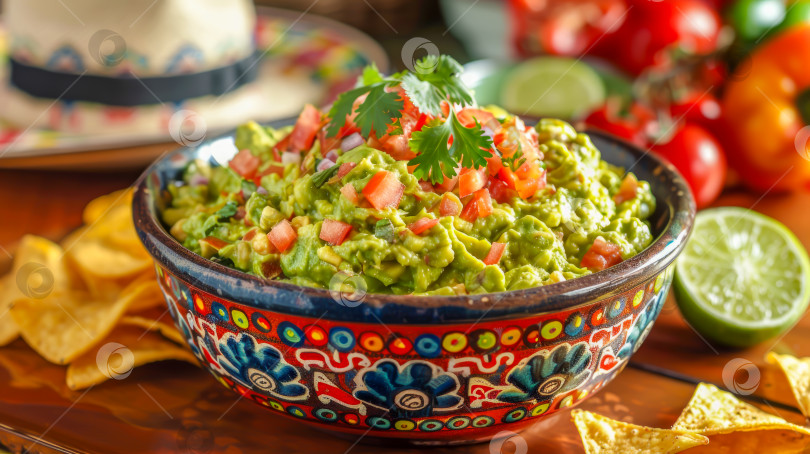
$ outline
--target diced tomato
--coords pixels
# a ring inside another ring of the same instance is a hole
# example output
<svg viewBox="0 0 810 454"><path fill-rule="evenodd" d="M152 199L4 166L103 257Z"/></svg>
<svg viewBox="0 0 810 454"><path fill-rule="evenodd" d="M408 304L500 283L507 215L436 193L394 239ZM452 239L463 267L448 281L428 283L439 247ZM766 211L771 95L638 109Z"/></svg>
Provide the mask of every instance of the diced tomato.
<svg viewBox="0 0 810 454"><path fill-rule="evenodd" d="M221 249L230 244L230 243L219 238L211 236L209 236L198 240L204 243L211 247L217 251L221 250Z"/></svg>
<svg viewBox="0 0 810 454"><path fill-rule="evenodd" d="M348 162L340 165L340 166L337 173L337 178L340 179L344 177L346 175L355 167L356 167L357 163L353 162Z"/></svg>
<svg viewBox="0 0 810 454"><path fill-rule="evenodd" d="M409 142L409 137L404 134L400 134L396 135L388 135L384 136L380 139L381 145L381 149L397 160L410 160L416 157L416 153L410 149Z"/></svg>
<svg viewBox="0 0 810 454"><path fill-rule="evenodd" d="M622 261L620 246L606 241L598 236L583 257L580 266L593 270L600 271L617 264Z"/></svg>
<svg viewBox="0 0 810 454"><path fill-rule="evenodd" d="M474 198L477 200L477 204L478 216L482 218L488 217L492 212L493 208L492 204L492 200L488 189L485 188L478 191L474 194Z"/></svg>
<svg viewBox="0 0 810 454"><path fill-rule="evenodd" d="M421 130L429 119L430 115L422 113L419 117L417 121L412 130L412 132L421 131Z"/></svg>
<svg viewBox="0 0 810 454"><path fill-rule="evenodd" d="M243 235L242 240L246 241L250 241L257 234L258 230L257 228L253 228Z"/></svg>
<svg viewBox="0 0 810 454"><path fill-rule="evenodd" d="M638 180L631 174L627 174L622 181L618 191L613 198L614 202L618 205L625 201L634 199L637 195L638 184Z"/></svg>
<svg viewBox="0 0 810 454"><path fill-rule="evenodd" d="M254 184L260 185L262 177L271 174L276 174L283 177L284 166L278 165L270 165L265 170L257 171L253 177Z"/></svg>
<svg viewBox="0 0 810 454"><path fill-rule="evenodd" d="M516 190L509 188L506 183L498 179L491 179L490 182L489 189L491 196L495 200L500 203L509 203L513 199L520 196L519 195Z"/></svg>
<svg viewBox="0 0 810 454"><path fill-rule="evenodd" d="M506 244L498 242L493 242L487 256L483 259L483 263L487 265L493 265L498 264L500 260L505 249Z"/></svg>
<svg viewBox="0 0 810 454"><path fill-rule="evenodd" d="M461 170L459 177L459 197L462 198L475 192L483 188L486 182L486 177L484 174L484 169L468 169L466 168Z"/></svg>
<svg viewBox="0 0 810 454"><path fill-rule="evenodd" d="M343 243L352 229L352 225L341 221L329 219L325 219L322 224L319 238L324 241L333 245L339 245Z"/></svg>
<svg viewBox="0 0 810 454"><path fill-rule="evenodd" d="M458 216L462 209L462 206L458 200L446 194L442 198L439 205L439 212L440 216Z"/></svg>
<svg viewBox="0 0 810 454"><path fill-rule="evenodd" d="M501 168L505 167L504 166L500 156L493 154L493 157L485 158L487 162L487 171L490 176L496 176Z"/></svg>
<svg viewBox="0 0 810 454"><path fill-rule="evenodd" d="M516 188L521 198L526 199L530 199L538 190L545 188L546 183L545 178L545 171L543 171L540 176L541 177L536 178L520 179L515 181Z"/></svg>
<svg viewBox="0 0 810 454"><path fill-rule="evenodd" d="M514 172L512 172L509 168L503 167L498 171L497 177L506 184L508 188L512 189L516 189L516 183L518 179Z"/></svg>
<svg viewBox="0 0 810 454"><path fill-rule="evenodd" d="M439 219L425 218L421 218L417 220L417 221L407 227L415 234L418 235L428 230L439 223Z"/></svg>
<svg viewBox="0 0 810 454"><path fill-rule="evenodd" d="M321 112L314 106L307 104L299 116L290 135L290 146L293 151L305 151L311 148L317 133L321 126Z"/></svg>
<svg viewBox="0 0 810 454"><path fill-rule="evenodd" d="M479 217L486 217L490 215L492 211L492 204L490 194L488 190L485 188L479 190L474 193L472 198L462 210L460 214L461 218L469 222L473 222Z"/></svg>
<svg viewBox="0 0 810 454"><path fill-rule="evenodd" d="M251 150L243 149L233 157L229 163L229 167L242 177L248 179L252 179L260 163L260 158L252 154Z"/></svg>
<svg viewBox="0 0 810 454"><path fill-rule="evenodd" d="M274 226L267 235L268 240L281 252L285 252L294 245L298 235L288 220L284 219Z"/></svg>
<svg viewBox="0 0 810 454"><path fill-rule="evenodd" d="M234 214L233 218L237 220L241 220L245 218L246 214L246 211L244 206L239 206L236 213Z"/></svg>
<svg viewBox="0 0 810 454"><path fill-rule="evenodd" d="M445 177L443 181L434 185L434 192L441 194L452 191L456 186L459 179L459 175L455 175L449 178Z"/></svg>
<svg viewBox="0 0 810 454"><path fill-rule="evenodd" d="M358 205L359 201L359 196L356 191L355 187L350 183L348 183L342 187L341 187L340 191L342 195L354 205Z"/></svg>
<svg viewBox="0 0 810 454"><path fill-rule="evenodd" d="M462 125L468 128L475 126L475 121L476 119L481 126L488 126L494 131L495 129L499 129L500 125L493 114L485 110L473 108L463 108L456 115L457 118Z"/></svg>
<svg viewBox="0 0 810 454"><path fill-rule="evenodd" d="M419 180L419 183L418 181L420 187L423 192L431 192L435 191L433 186L429 181Z"/></svg>
<svg viewBox="0 0 810 454"><path fill-rule="evenodd" d="M373 176L362 190L362 193L375 209L380 210L386 208L397 208L403 195L405 187L394 174L384 170L378 172Z"/></svg>
<svg viewBox="0 0 810 454"><path fill-rule="evenodd" d="M327 137L326 129L324 128L317 133L317 136L320 146L321 153L324 154L332 150L339 148L341 143L341 136Z"/></svg>

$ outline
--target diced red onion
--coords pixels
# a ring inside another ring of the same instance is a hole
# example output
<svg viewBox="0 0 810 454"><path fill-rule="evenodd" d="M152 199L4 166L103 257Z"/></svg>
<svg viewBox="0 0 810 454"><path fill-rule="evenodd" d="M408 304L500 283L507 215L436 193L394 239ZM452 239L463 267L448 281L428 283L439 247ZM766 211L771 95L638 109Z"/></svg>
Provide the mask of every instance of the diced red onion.
<svg viewBox="0 0 810 454"><path fill-rule="evenodd" d="M189 184L192 186L199 186L208 185L209 181L209 179L204 176L199 174L194 174L189 180Z"/></svg>
<svg viewBox="0 0 810 454"><path fill-rule="evenodd" d="M322 159L318 164L316 167L317 172L318 171L322 171L330 168L336 165L335 162L329 159Z"/></svg>
<svg viewBox="0 0 810 454"><path fill-rule="evenodd" d="M493 130L486 126L485 125L482 129L485 136L490 137L488 138L493 139L494 135L494 134Z"/></svg>
<svg viewBox="0 0 810 454"><path fill-rule="evenodd" d="M333 161L334 162L336 162L338 158L338 155L336 150L330 150L324 157Z"/></svg>
<svg viewBox="0 0 810 454"><path fill-rule="evenodd" d="M264 187L260 186L258 186L255 192L261 195L267 195L268 193L268 192Z"/></svg>
<svg viewBox="0 0 810 454"><path fill-rule="evenodd" d="M299 164L301 161L301 154L296 152L288 152L284 151L286 152L282 152L281 159L282 164L286 165L289 164Z"/></svg>
<svg viewBox="0 0 810 454"><path fill-rule="evenodd" d="M362 137L359 133L353 133L342 140L341 145L341 149L344 151L349 151L356 148L365 143L364 139Z"/></svg>

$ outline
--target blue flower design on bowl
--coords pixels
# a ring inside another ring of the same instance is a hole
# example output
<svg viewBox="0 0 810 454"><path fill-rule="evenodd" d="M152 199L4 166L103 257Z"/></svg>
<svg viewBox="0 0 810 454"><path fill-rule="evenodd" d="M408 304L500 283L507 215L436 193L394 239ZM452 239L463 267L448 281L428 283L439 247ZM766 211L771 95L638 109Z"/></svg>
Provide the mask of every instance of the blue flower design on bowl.
<svg viewBox="0 0 810 454"><path fill-rule="evenodd" d="M637 318L632 327L628 330L626 338L624 343L616 356L620 359L628 359L637 350L652 328L653 324L661 310L666 299L666 292L662 291L653 296L651 301L645 309L639 313Z"/></svg>
<svg viewBox="0 0 810 454"><path fill-rule="evenodd" d="M424 361L410 361L401 366L393 360L384 359L362 372L357 379L358 387L353 393L356 398L370 405L387 410L389 415L396 418L410 418L430 416L434 412L449 411L460 407L463 400L458 394L459 384L457 378Z"/></svg>
<svg viewBox="0 0 810 454"><path fill-rule="evenodd" d="M550 400L557 394L574 389L583 383L592 374L588 368L592 355L587 342L581 342L574 345L563 344L550 351L544 350L523 361L510 370L506 380L512 387L500 392L496 398L501 401L513 403L522 402L534 399L543 400Z"/></svg>
<svg viewBox="0 0 810 454"><path fill-rule="evenodd" d="M242 333L237 336L228 333L219 340L219 349L221 355L218 362L231 378L256 391L286 400L305 400L309 395L309 389L300 383L300 374L298 370L285 362L280 351L268 344L258 344L252 336Z"/></svg>

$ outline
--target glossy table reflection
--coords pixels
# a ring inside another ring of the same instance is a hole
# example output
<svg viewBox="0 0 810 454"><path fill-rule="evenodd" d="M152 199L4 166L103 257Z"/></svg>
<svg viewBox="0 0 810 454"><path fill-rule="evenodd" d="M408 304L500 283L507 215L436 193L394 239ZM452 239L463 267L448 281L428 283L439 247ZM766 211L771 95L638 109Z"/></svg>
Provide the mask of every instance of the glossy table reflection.
<svg viewBox="0 0 810 454"><path fill-rule="evenodd" d="M189 365L169 362L138 368L127 379L109 382L86 391L72 392L64 385L64 368L46 363L19 341L0 351L0 442L13 452L160 453L182 452L203 453L273 452L286 453L377 453L381 448L334 438L262 409L252 402L242 401L211 378L208 373ZM806 316L785 337L747 350L729 351L707 344L686 325L670 297L654 329L630 365L620 376L581 406L620 420L658 427L670 427L689 398L694 386L685 380L695 379L721 384L736 377L726 365L733 358L750 359L760 370L760 382L753 397L762 396L776 403L758 405L797 424L805 423L780 372L764 362L764 355L769 349L804 356L810 355L810 316ZM139 176L137 172L90 173L1 170L0 175L0 271L8 266L9 254L21 236L28 232L57 240L81 223L81 208L94 197L131 184ZM750 207L783 221L810 249L810 192L764 196L729 190L717 204ZM581 443L566 411L539 422L502 446L502 453L516 452L515 443L524 443L530 452L582 453ZM457 448L440 448L429 450L436 453L491 453L488 443ZM389 446L385 452L403 453L420 451Z"/></svg>

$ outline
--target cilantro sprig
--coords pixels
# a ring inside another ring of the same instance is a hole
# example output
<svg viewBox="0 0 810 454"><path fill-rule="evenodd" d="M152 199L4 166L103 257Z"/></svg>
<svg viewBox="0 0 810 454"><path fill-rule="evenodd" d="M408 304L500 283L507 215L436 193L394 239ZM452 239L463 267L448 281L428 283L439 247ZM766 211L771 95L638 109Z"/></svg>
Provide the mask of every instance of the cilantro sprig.
<svg viewBox="0 0 810 454"><path fill-rule="evenodd" d="M374 65L367 66L358 81L358 86L338 96L329 112L331 120L327 129L327 135L331 137L337 134L345 123L347 117L356 111L355 122L364 137L369 137L372 132L379 138L388 133L402 133L401 119L404 100L394 88L399 86L420 112L436 117L443 116L442 104L446 101L451 109L445 121L435 120L412 134L409 145L412 150L419 154L407 164L416 166L413 172L416 177L436 183L443 181L445 177L454 177L457 165L475 168L486 166L486 158L491 157L492 142L477 121L470 127L463 126L454 112L455 106L469 106L474 104L472 93L458 77L463 68L457 61L445 55L437 56L428 56L416 62L414 71L406 71L384 77ZM365 98L355 107L358 99L365 94Z"/></svg>

